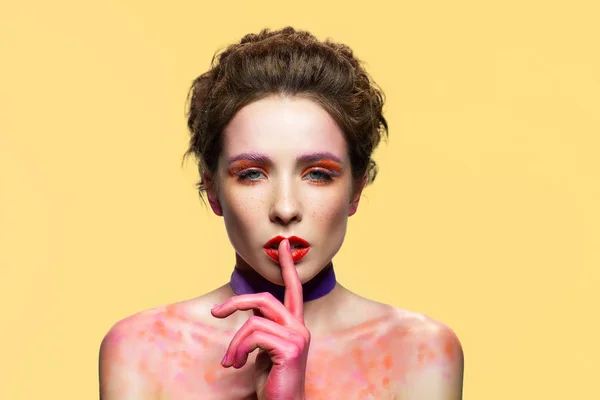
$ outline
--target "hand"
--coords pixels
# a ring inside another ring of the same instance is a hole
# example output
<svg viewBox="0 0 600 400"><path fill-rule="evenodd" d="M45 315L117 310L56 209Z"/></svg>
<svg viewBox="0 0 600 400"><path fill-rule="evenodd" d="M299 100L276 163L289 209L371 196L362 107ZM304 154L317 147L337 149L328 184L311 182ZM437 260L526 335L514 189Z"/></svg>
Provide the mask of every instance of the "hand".
<svg viewBox="0 0 600 400"><path fill-rule="evenodd" d="M258 400L295 400L304 399L306 365L311 336L304 323L302 286L294 264L288 239L284 239L278 247L279 260L286 289L283 304L268 292L233 296L220 306L211 310L213 317L224 318L239 310L253 310L254 316L250 317L234 336L222 362L223 367L241 368L247 361L248 354L260 347L254 367L254 378Z"/></svg>

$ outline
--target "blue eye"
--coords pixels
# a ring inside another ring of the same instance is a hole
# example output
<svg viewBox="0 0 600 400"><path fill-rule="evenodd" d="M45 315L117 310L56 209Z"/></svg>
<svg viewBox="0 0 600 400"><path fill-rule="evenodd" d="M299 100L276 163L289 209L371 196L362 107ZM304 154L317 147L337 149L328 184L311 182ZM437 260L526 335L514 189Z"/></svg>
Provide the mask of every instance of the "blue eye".
<svg viewBox="0 0 600 400"><path fill-rule="evenodd" d="M333 176L338 175L319 169L317 170L313 169L306 175L310 181L314 182L327 183L333 180ZM250 169L242 172L238 172L234 173L238 176L238 181L257 182L264 173L262 171L254 169Z"/></svg>
<svg viewBox="0 0 600 400"><path fill-rule="evenodd" d="M256 181L262 173L261 171L257 170L247 170L247 171L240 173L237 174L239 178L237 179L240 181ZM256 178L257 179L252 179L252 178Z"/></svg>
<svg viewBox="0 0 600 400"><path fill-rule="evenodd" d="M332 174L330 174L322 170L311 170L308 175L313 179L310 180L321 181L328 181L332 180ZM314 173L315 174L317 175L315 177Z"/></svg>

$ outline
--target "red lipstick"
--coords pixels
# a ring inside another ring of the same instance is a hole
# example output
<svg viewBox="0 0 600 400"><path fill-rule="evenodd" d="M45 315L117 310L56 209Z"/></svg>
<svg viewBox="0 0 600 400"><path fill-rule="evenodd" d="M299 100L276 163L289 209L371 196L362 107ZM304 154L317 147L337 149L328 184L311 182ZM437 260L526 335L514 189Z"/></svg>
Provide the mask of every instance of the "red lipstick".
<svg viewBox="0 0 600 400"><path fill-rule="evenodd" d="M307 254L310 249L310 244L305 240L296 236L292 236L287 238L290 243L291 250L293 261L296 262L303 258ZM264 249L265 253L275 261L279 263L279 256L278 249L280 242L286 238L280 235L271 239L264 245Z"/></svg>

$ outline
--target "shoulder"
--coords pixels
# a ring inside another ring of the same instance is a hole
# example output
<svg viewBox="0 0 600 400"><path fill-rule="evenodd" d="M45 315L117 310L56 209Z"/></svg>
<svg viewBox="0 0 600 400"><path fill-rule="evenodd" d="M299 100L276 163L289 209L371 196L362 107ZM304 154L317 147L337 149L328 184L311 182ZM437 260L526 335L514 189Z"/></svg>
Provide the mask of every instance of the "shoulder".
<svg viewBox="0 0 600 400"><path fill-rule="evenodd" d="M449 326L424 314L397 308L394 308L392 323L392 328L399 332L402 332L402 336L410 338L412 342L426 343L432 345L443 345L446 349L448 354L452 353L460 347L462 353L462 348L457 335Z"/></svg>
<svg viewBox="0 0 600 400"><path fill-rule="evenodd" d="M462 394L462 385L464 362L463 350L459 339L455 332L448 326L425 315L396 308L396 315L389 331L390 350L397 367L394 373L394 379L398 387L398 393L402 398L411 399L429 398L442 399L460 399Z"/></svg>
<svg viewBox="0 0 600 400"><path fill-rule="evenodd" d="M115 323L108 331L102 340L99 352L99 371L100 399L105 400L138 399L150 399L155 398L155 394L152 390L152 381L144 369L144 360L149 354L150 349L142 339L143 332L147 331L155 319L158 309L149 309L129 316Z"/></svg>
<svg viewBox="0 0 600 400"><path fill-rule="evenodd" d="M181 376L188 374L201 377L207 365L217 365L227 347L226 338L221 331L202 320L202 314L210 315L210 307L204 298L198 298L177 303L160 306L139 312L116 322L105 335L100 346L99 367L101 400L144 400L155 399L162 394L180 390L174 386L174 374ZM211 372L204 378L208 383L212 378Z"/></svg>

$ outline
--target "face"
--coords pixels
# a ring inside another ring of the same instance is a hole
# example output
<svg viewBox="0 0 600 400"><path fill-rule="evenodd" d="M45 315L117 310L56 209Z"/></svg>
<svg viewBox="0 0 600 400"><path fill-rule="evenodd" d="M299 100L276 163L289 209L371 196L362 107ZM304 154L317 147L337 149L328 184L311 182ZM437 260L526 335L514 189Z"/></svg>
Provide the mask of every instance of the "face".
<svg viewBox="0 0 600 400"><path fill-rule="evenodd" d="M310 243L310 249L304 257L295 263L301 283L305 283L321 271L332 259L343 243L348 219L356 210L364 182L353 181L347 146L343 133L327 112L315 102L301 98L273 96L254 102L241 109L230 122L223 133L223 147L218 166L219 193L208 191L208 198L214 213L223 216L230 241L236 252L236 266L242 269L252 269L271 282L283 285L280 266L264 252L264 244L275 236L297 236ZM210 181L211 177L204 175L206 181Z"/></svg>

